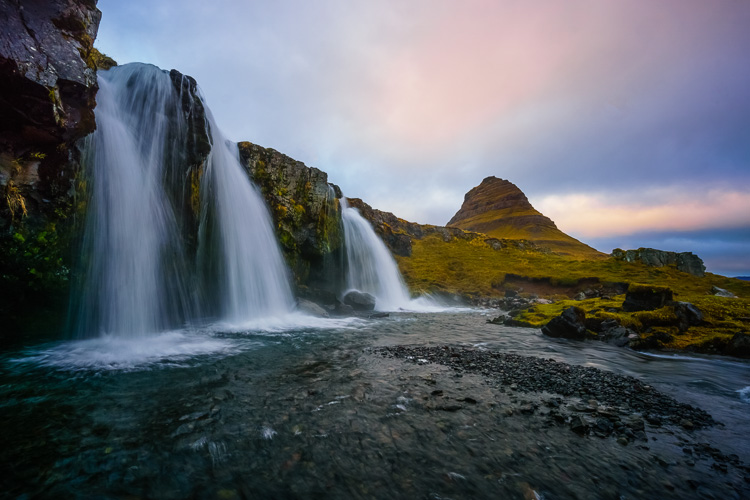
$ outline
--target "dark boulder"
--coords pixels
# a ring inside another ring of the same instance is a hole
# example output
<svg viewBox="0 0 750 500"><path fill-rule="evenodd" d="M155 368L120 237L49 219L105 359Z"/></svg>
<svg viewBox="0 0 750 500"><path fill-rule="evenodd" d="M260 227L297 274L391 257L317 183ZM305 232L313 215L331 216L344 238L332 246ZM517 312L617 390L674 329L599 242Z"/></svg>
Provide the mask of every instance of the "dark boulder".
<svg viewBox="0 0 750 500"><path fill-rule="evenodd" d="M336 316L351 316L355 315L355 309L350 305L339 302L337 302L333 311Z"/></svg>
<svg viewBox="0 0 750 500"><path fill-rule="evenodd" d="M352 290L347 292L343 298L343 303L350 306L357 311L370 311L374 309L376 304L376 298L369 293Z"/></svg>
<svg viewBox="0 0 750 500"><path fill-rule="evenodd" d="M670 343L674 340L673 336L666 332L657 332L648 336L642 337L639 339L630 343L630 346L635 349L648 350L661 348L665 345Z"/></svg>
<svg viewBox="0 0 750 500"><path fill-rule="evenodd" d="M688 302L676 302L673 307L678 323L678 327L681 332L685 331L691 326L696 326L702 323L704 319L703 313L694 305Z"/></svg>
<svg viewBox="0 0 750 500"><path fill-rule="evenodd" d="M737 332L732 338L724 349L723 354L744 358L750 358L750 335L742 332Z"/></svg>
<svg viewBox="0 0 750 500"><path fill-rule="evenodd" d="M631 284L626 294L626 298L622 306L623 311L628 312L654 310L663 307L672 301L673 295L672 291L668 288L655 286Z"/></svg>
<svg viewBox="0 0 750 500"><path fill-rule="evenodd" d="M324 308L317 304L311 301L304 299L298 299L297 305L297 309L302 312L311 316L318 317L328 318L329 316L328 312Z"/></svg>
<svg viewBox="0 0 750 500"><path fill-rule="evenodd" d="M587 338L587 330L585 324L585 312L580 308L572 306L564 310L560 316L554 318L542 328L542 333L548 336L558 338L578 339L579 340Z"/></svg>
<svg viewBox="0 0 750 500"><path fill-rule="evenodd" d="M631 341L639 338L639 335L634 331L621 325L615 320L607 320L602 323L598 339L613 344L619 347L626 347Z"/></svg>

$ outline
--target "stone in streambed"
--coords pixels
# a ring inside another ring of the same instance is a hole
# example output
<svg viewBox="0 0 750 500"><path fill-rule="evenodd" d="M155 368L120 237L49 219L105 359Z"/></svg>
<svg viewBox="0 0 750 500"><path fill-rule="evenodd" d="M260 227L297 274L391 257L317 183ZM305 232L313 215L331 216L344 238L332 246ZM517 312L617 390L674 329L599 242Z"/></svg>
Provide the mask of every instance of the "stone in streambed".
<svg viewBox="0 0 750 500"><path fill-rule="evenodd" d="M743 358L750 358L750 335L740 332L739 332L734 335L725 348L723 352L724 354Z"/></svg>
<svg viewBox="0 0 750 500"><path fill-rule="evenodd" d="M350 306L357 311L372 311L375 307L376 301L375 297L368 293L356 290L348 291L343 298L343 303Z"/></svg>
<svg viewBox="0 0 750 500"><path fill-rule="evenodd" d="M302 312L312 316L319 317L328 318L329 316L328 312L324 308L313 302L305 299L298 299L297 305L297 309Z"/></svg>
<svg viewBox="0 0 750 500"><path fill-rule="evenodd" d="M587 338L587 330L585 326L585 312L580 308L572 306L563 311L561 315L552 319L549 323L542 328L542 333L550 337L561 338L576 339L581 340Z"/></svg>

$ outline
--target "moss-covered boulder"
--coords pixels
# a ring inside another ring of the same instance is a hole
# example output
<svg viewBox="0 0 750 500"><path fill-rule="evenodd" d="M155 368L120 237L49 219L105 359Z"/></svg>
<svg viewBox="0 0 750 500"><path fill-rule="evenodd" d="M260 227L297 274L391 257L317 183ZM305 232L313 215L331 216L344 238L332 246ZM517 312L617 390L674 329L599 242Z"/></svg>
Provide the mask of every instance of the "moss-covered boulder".
<svg viewBox="0 0 750 500"><path fill-rule="evenodd" d="M644 311L656 310L665 306L671 302L673 297L673 292L669 288L660 286L653 285L631 284L628 289L625 299L622 305L623 310L627 312Z"/></svg>

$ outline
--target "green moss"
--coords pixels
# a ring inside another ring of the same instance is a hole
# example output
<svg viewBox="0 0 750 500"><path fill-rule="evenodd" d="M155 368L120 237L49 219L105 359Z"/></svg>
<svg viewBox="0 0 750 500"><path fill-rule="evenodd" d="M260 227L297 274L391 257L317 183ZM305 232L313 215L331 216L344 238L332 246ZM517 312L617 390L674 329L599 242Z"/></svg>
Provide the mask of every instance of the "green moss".
<svg viewBox="0 0 750 500"><path fill-rule="evenodd" d="M656 284L630 283L628 287L628 292L633 293L663 293L672 291L668 287L655 285Z"/></svg>

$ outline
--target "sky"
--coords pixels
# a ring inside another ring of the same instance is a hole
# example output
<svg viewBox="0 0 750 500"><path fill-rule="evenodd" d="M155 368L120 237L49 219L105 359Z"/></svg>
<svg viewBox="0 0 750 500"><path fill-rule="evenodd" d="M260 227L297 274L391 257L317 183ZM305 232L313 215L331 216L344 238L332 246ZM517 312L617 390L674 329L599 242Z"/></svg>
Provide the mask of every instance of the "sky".
<svg viewBox="0 0 750 500"><path fill-rule="evenodd" d="M273 1L187 0L98 0L103 14L95 46L121 64L138 60L194 76L226 137L270 147L326 172L348 197L361 197L372 206L415 222L444 225L460 207L465 193L489 175L515 182L537 209L553 220L561 230L609 254L613 248L650 247L674 251L692 251L704 259L709 271L730 276L750 274L750 0L377 0L277 0Z"/></svg>

